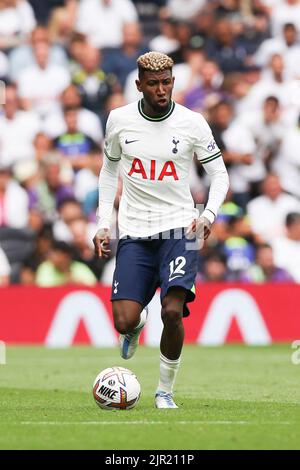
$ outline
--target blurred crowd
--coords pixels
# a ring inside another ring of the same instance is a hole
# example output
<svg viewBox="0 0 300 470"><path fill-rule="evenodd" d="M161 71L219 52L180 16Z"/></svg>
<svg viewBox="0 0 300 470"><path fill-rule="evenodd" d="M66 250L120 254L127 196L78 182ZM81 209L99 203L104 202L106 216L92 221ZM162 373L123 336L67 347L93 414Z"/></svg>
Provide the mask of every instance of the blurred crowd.
<svg viewBox="0 0 300 470"><path fill-rule="evenodd" d="M71 283L93 285L98 282L111 284L116 243L112 242L112 257L107 260L95 259L92 243L96 225L98 194L98 175L102 165L102 143L106 120L110 110L140 98L135 86L137 57L150 50L165 52L175 60L174 100L204 115L209 122L230 174L231 189L214 225L212 234L199 254L199 282L300 282L300 0L4 0L0 0L0 108L0 286L11 284L54 286ZM195 203L206 203L209 182L202 167L195 161L190 181ZM115 203L116 214L122 187L121 181Z"/></svg>

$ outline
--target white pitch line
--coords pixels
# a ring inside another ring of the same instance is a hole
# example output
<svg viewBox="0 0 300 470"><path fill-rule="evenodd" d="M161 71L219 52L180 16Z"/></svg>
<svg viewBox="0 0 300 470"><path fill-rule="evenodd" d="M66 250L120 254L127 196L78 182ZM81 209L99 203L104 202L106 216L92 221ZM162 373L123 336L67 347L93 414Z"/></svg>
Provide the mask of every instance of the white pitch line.
<svg viewBox="0 0 300 470"><path fill-rule="evenodd" d="M122 425L168 425L172 424L187 425L272 425L291 425L291 422L259 422L237 421L176 421L171 423L167 421L86 421L74 422L44 421L40 422L32 421L23 421L25 422L15 423L16 424L20 424L26 426L38 425L39 426L76 426L80 425L89 426L99 426Z"/></svg>

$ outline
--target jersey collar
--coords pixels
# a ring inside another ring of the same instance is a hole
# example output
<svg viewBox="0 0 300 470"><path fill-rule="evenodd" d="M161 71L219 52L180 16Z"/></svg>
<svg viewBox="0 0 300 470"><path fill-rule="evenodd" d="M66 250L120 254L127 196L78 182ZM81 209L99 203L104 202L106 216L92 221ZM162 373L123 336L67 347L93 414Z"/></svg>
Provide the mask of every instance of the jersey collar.
<svg viewBox="0 0 300 470"><path fill-rule="evenodd" d="M138 109L143 118L149 121L156 122L164 121L165 120L170 117L170 116L173 112L175 108L175 103L172 99L171 104L171 106L168 112L164 115L160 117L155 118L149 116L144 113L142 104L143 100L141 99L138 103Z"/></svg>

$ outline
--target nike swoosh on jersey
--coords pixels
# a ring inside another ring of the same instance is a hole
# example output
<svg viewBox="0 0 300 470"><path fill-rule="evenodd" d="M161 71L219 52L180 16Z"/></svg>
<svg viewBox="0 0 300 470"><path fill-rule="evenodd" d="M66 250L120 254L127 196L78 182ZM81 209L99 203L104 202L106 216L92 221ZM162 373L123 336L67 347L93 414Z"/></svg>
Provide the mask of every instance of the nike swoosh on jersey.
<svg viewBox="0 0 300 470"><path fill-rule="evenodd" d="M132 140L130 141L126 139L125 142L125 144L130 144L136 142L138 142L138 140Z"/></svg>

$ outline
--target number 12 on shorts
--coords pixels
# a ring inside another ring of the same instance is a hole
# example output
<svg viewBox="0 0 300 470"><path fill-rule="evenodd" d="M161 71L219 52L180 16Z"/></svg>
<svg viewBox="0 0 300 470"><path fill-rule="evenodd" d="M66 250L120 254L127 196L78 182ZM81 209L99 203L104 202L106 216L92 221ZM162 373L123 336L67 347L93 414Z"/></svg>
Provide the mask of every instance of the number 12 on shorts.
<svg viewBox="0 0 300 470"><path fill-rule="evenodd" d="M185 270L181 269L186 265L186 261L185 257L181 256L180 256L173 260L169 263L170 270L169 281L169 282L179 277L181 277L185 274Z"/></svg>

